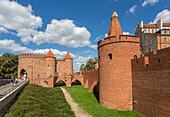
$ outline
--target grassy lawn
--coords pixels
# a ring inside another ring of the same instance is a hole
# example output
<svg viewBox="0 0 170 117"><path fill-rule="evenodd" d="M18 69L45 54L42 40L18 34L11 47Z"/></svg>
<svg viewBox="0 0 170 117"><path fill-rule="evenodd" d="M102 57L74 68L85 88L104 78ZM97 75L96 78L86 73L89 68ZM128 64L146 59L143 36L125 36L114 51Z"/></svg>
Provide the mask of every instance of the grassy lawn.
<svg viewBox="0 0 170 117"><path fill-rule="evenodd" d="M74 112L71 111L71 107L70 106L66 101L63 93L60 88L47 88L33 84L29 84L24 88L18 97L17 100L12 106L9 111L8 117L75 117L75 116Z"/></svg>
<svg viewBox="0 0 170 117"><path fill-rule="evenodd" d="M65 88L79 105L79 106L90 114L95 117L141 117L143 116L134 111L121 111L110 109L105 108L100 105L99 104L96 98L93 93L89 92L88 93L88 88L83 88L83 86L76 86L72 87L65 87Z"/></svg>

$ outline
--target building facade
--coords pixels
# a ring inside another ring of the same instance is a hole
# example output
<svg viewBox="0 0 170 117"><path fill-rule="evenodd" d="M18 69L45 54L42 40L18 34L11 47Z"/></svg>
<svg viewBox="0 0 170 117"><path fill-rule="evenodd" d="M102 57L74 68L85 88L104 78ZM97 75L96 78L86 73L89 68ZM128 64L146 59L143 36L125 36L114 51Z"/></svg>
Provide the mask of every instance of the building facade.
<svg viewBox="0 0 170 117"><path fill-rule="evenodd" d="M98 41L98 50L99 70L99 102L102 106L113 109L122 110L132 110L132 84L131 59L135 58L140 56L140 38L137 36L127 35L123 35L123 33L120 25L118 16L116 12L113 12L113 13L108 34L108 37L103 40Z"/></svg>
<svg viewBox="0 0 170 117"><path fill-rule="evenodd" d="M140 36L140 45L142 49L142 53L146 53L154 51L157 52L157 50L165 48L170 47L170 24L164 23L163 23L162 19L159 20L155 23L157 24L143 24L143 21L141 21L137 26L136 24L135 31L135 35Z"/></svg>
<svg viewBox="0 0 170 117"><path fill-rule="evenodd" d="M54 87L54 84L58 81L62 79L66 84L68 86L67 84L71 85L71 83L73 72L73 62L71 57L69 53L67 53L64 59L56 59L51 50L50 50L46 56L44 55L26 54L21 54L19 55L18 74L18 78L20 78L24 76L24 72L25 72L28 78L29 80L30 78L30 83L33 83L47 87Z"/></svg>

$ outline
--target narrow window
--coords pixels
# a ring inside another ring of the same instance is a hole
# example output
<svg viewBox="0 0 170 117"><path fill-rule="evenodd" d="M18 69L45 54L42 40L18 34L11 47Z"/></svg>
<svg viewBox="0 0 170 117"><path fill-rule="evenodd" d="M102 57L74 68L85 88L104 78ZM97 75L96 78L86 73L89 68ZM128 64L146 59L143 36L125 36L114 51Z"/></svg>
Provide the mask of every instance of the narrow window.
<svg viewBox="0 0 170 117"><path fill-rule="evenodd" d="M164 42L167 42L168 41L167 38L164 38Z"/></svg>
<svg viewBox="0 0 170 117"><path fill-rule="evenodd" d="M137 59L137 55L134 55L134 59Z"/></svg>
<svg viewBox="0 0 170 117"><path fill-rule="evenodd" d="M159 64L160 63L160 59L158 59Z"/></svg>
<svg viewBox="0 0 170 117"><path fill-rule="evenodd" d="M108 54L109 58L109 60L112 60L112 54L110 54L112 53Z"/></svg>
<svg viewBox="0 0 170 117"><path fill-rule="evenodd" d="M39 73L38 76L39 78Z"/></svg>
<svg viewBox="0 0 170 117"><path fill-rule="evenodd" d="M48 66L49 68L49 65Z"/></svg>
<svg viewBox="0 0 170 117"><path fill-rule="evenodd" d="M168 46L169 45L164 45L164 48L167 48Z"/></svg>

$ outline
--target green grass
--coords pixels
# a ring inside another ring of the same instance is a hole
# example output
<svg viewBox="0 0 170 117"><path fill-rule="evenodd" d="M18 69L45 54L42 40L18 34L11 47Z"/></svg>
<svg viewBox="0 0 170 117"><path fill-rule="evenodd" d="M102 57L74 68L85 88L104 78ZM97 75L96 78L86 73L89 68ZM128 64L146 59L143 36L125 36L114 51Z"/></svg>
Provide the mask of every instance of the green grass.
<svg viewBox="0 0 170 117"><path fill-rule="evenodd" d="M74 99L79 105L80 107L86 111L91 115L95 117L141 117L143 116L134 111L121 111L110 109L105 108L103 107L99 104L97 99L96 98L93 93L89 92L88 93L89 88L84 88L81 86L76 86L72 87L65 87L65 88Z"/></svg>
<svg viewBox="0 0 170 117"><path fill-rule="evenodd" d="M73 113L71 110L71 109L70 105L66 102L64 95L60 88L47 88L33 84L29 84L24 88L18 97L16 101L9 110L8 117L75 117L74 111Z"/></svg>

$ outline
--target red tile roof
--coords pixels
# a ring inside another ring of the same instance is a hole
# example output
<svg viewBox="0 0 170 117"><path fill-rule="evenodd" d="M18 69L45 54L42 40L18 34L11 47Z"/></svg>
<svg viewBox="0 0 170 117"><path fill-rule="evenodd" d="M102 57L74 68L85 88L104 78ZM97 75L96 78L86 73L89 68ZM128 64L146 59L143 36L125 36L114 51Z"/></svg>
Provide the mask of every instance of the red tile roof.
<svg viewBox="0 0 170 117"><path fill-rule="evenodd" d="M46 57L55 57L51 50L49 50L48 55L47 53Z"/></svg>
<svg viewBox="0 0 170 117"><path fill-rule="evenodd" d="M144 24L143 27L146 28L158 28L157 24ZM163 23L163 27L170 27L170 24L166 23Z"/></svg>
<svg viewBox="0 0 170 117"><path fill-rule="evenodd" d="M64 59L72 59L68 51Z"/></svg>
<svg viewBox="0 0 170 117"><path fill-rule="evenodd" d="M164 22L163 27L170 27L170 24L165 23Z"/></svg>
<svg viewBox="0 0 170 117"><path fill-rule="evenodd" d="M155 24L144 24L143 27L148 28L157 28L159 27Z"/></svg>

